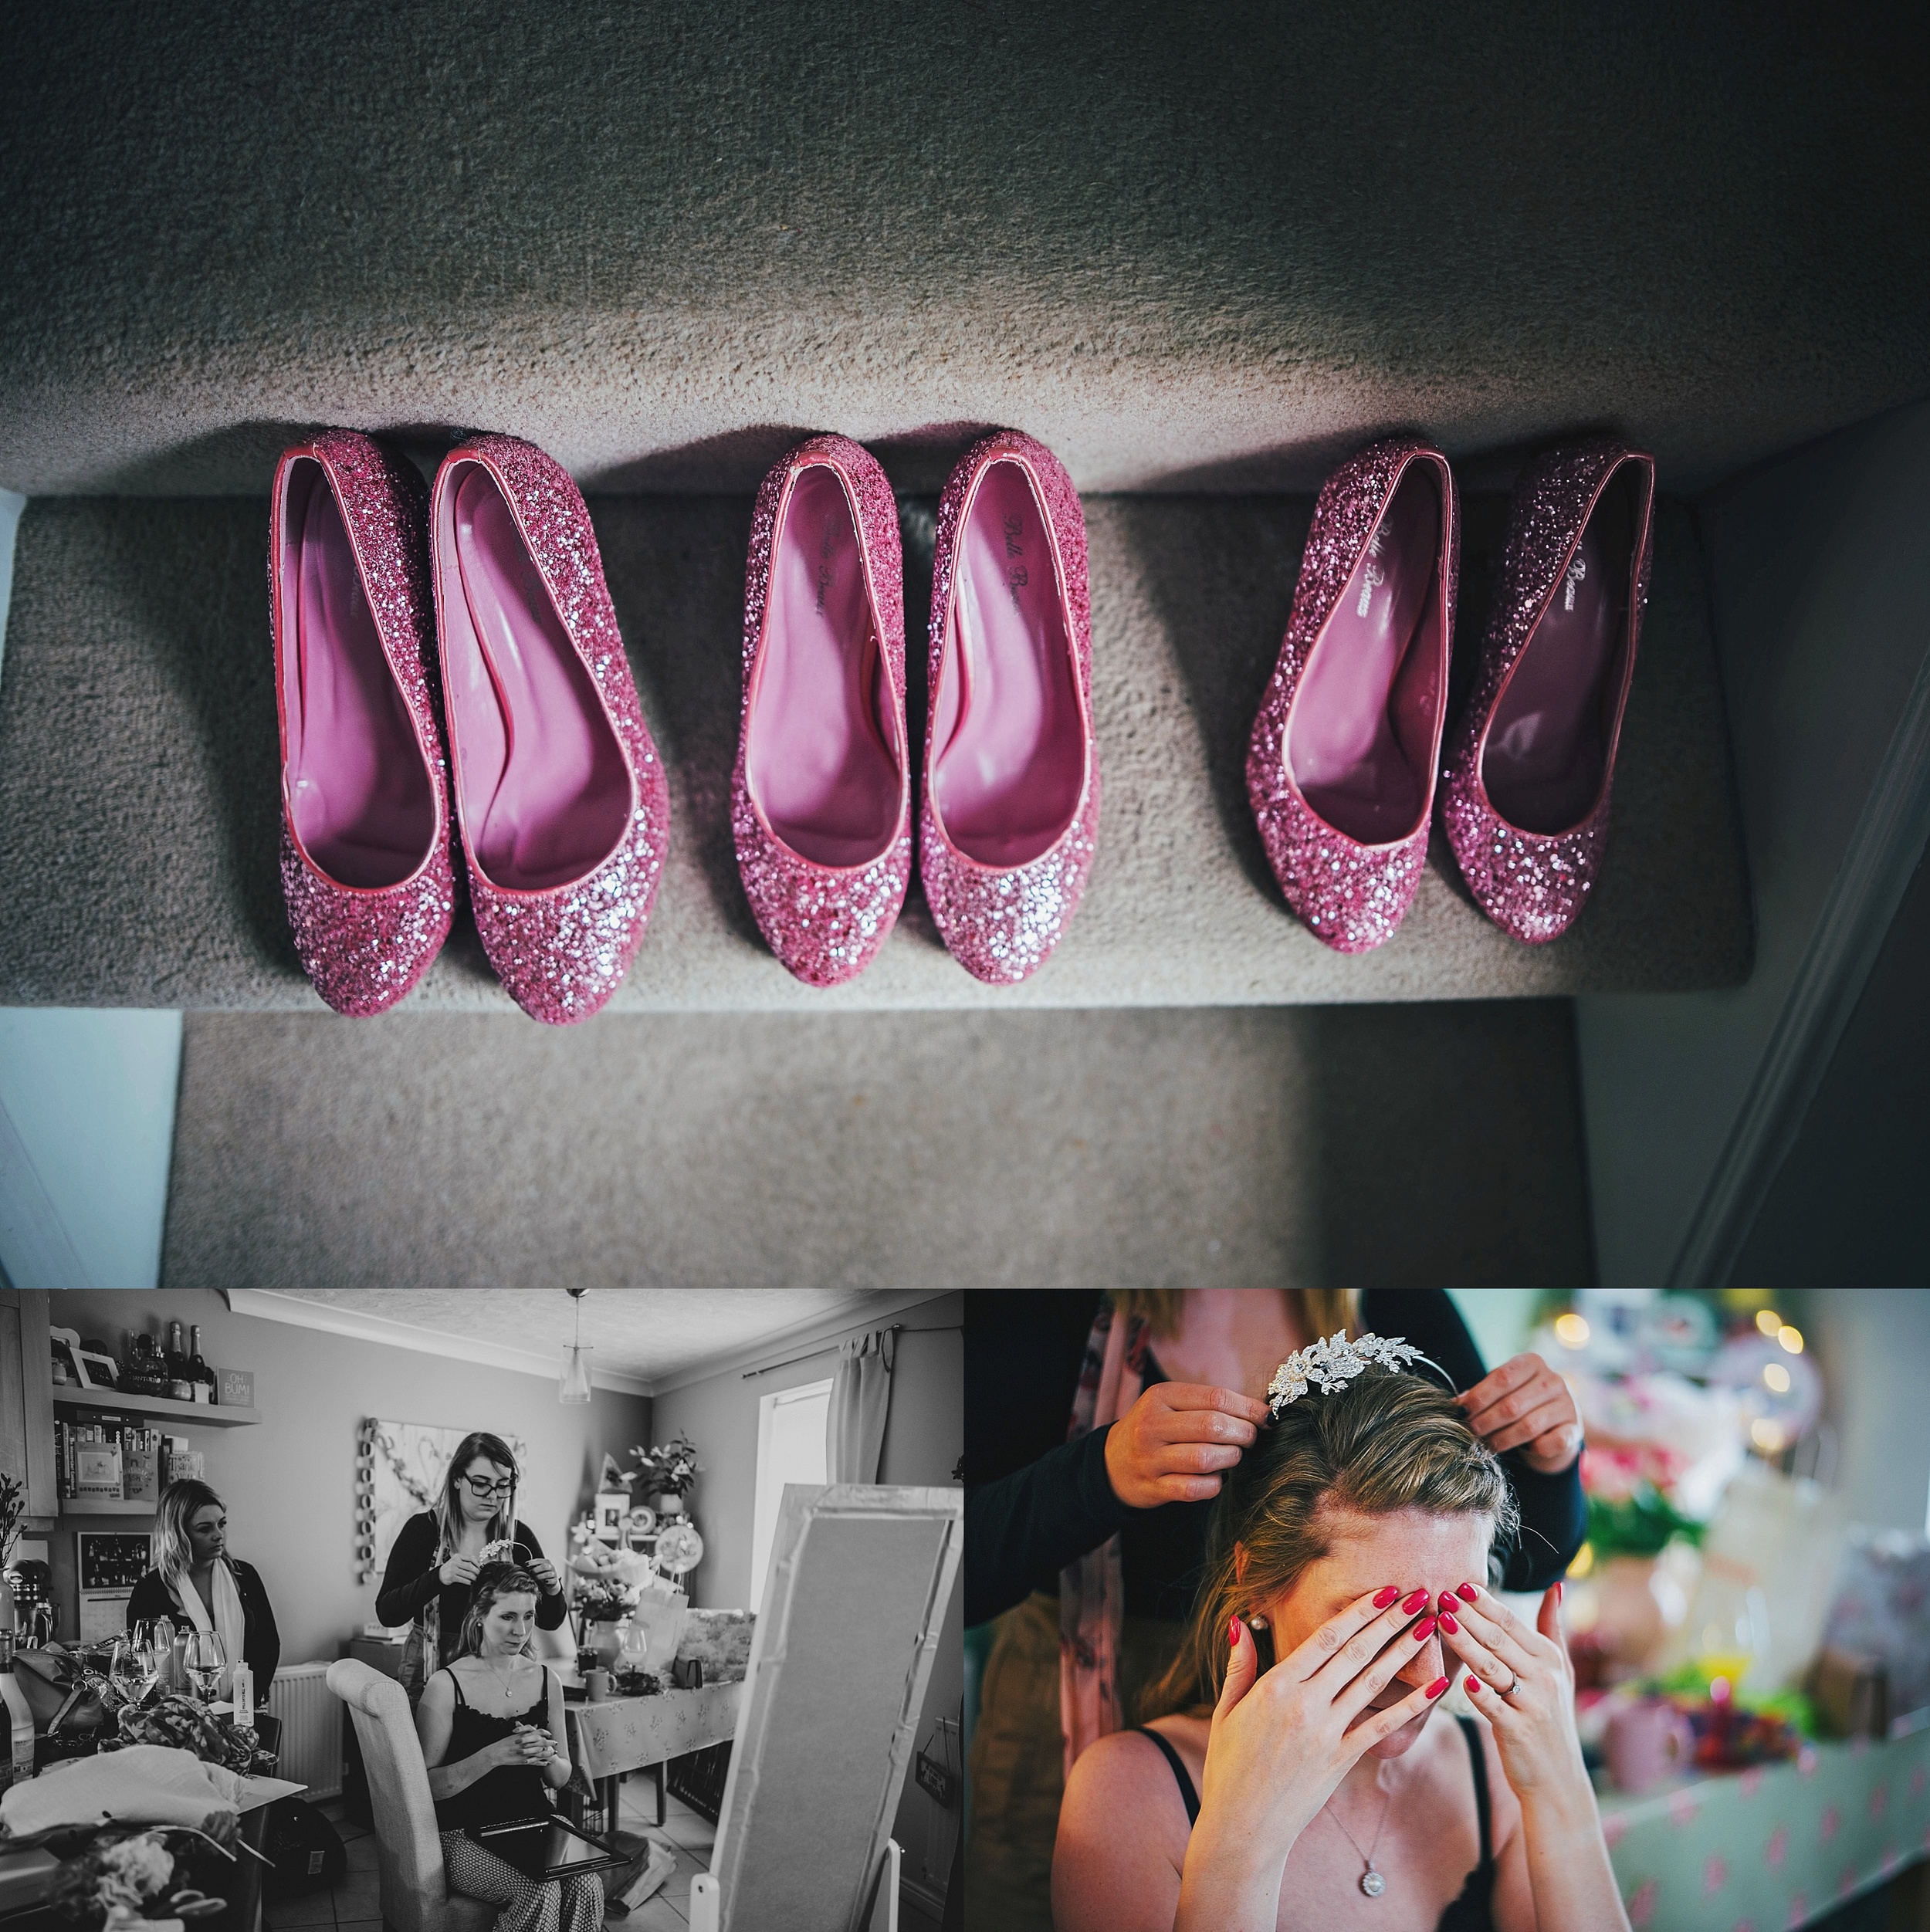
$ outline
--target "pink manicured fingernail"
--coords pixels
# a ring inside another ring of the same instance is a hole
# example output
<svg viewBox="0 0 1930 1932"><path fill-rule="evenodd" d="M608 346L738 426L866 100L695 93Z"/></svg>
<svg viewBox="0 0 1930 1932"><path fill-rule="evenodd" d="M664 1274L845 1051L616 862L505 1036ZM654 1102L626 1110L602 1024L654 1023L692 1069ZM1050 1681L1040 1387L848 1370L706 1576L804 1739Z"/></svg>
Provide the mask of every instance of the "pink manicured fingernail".
<svg viewBox="0 0 1930 1932"><path fill-rule="evenodd" d="M1437 1698L1444 1693L1448 1685L1449 1680L1444 1677L1437 1680L1427 1687L1426 1695L1431 1700Z"/></svg>
<svg viewBox="0 0 1930 1932"><path fill-rule="evenodd" d="M1470 1694L1478 1693L1482 1687L1478 1679L1471 1674L1465 1680L1464 1689Z"/></svg>
<svg viewBox="0 0 1930 1932"><path fill-rule="evenodd" d="M1397 1586L1388 1586L1377 1593L1372 1600L1376 1609L1384 1609L1394 1602L1400 1592Z"/></svg>
<svg viewBox="0 0 1930 1932"><path fill-rule="evenodd" d="M1556 1601L1558 1606L1563 1602L1564 1594L1564 1585L1563 1582L1558 1578L1555 1585Z"/></svg>
<svg viewBox="0 0 1930 1932"><path fill-rule="evenodd" d="M1468 1583L1464 1583L1458 1587L1456 1593L1465 1601L1471 1603L1477 1600L1479 1593L1475 1586Z"/></svg>
<svg viewBox="0 0 1930 1932"><path fill-rule="evenodd" d="M1433 1633L1436 1627L1437 1619L1430 1616L1414 1627L1411 1634L1416 1641L1424 1643Z"/></svg>
<svg viewBox="0 0 1930 1932"><path fill-rule="evenodd" d="M1411 1615L1424 1607L1429 1601L1429 1593L1424 1590L1416 1590L1400 1605L1403 1612Z"/></svg>
<svg viewBox="0 0 1930 1932"><path fill-rule="evenodd" d="M1458 1634L1459 1626L1454 1616L1444 1610L1439 1618L1440 1626L1451 1634Z"/></svg>
<svg viewBox="0 0 1930 1932"><path fill-rule="evenodd" d="M1236 1614L1230 1620L1227 1639L1231 1647L1238 1648L1241 1631L1241 1623L1238 1617Z"/></svg>

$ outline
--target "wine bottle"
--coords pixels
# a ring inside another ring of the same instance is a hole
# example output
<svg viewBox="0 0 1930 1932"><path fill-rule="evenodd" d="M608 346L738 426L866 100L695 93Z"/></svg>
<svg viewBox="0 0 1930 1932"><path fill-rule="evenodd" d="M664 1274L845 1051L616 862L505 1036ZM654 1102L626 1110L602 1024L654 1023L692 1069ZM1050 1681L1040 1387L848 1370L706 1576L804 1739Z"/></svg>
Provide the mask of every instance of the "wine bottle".
<svg viewBox="0 0 1930 1932"><path fill-rule="evenodd" d="M216 1380L212 1369L205 1362L201 1352L200 1326L195 1324L191 1329L191 1379L201 1392L197 1392L193 1400L212 1406L216 1399Z"/></svg>
<svg viewBox="0 0 1930 1932"><path fill-rule="evenodd" d="M177 1319L170 1321L164 1358L170 1384L169 1394L174 1400L193 1401L191 1365L182 1345L183 1338L182 1324Z"/></svg>

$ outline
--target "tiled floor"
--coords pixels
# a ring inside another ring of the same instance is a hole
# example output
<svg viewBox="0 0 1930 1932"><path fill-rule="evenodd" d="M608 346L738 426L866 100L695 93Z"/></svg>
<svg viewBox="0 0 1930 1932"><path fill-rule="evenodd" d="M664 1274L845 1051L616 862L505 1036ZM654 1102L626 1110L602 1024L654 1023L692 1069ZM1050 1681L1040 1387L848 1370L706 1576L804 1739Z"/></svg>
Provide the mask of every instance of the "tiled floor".
<svg viewBox="0 0 1930 1932"><path fill-rule="evenodd" d="M384 1932L374 1836L344 1815L340 1800L329 1800L320 1807L337 1826L346 1844L348 1863L344 1879L332 1893L319 1892L269 1903L266 1932ZM658 1892L626 1917L611 1917L607 1922L612 1932L686 1932L692 1876L708 1868L716 1829L710 1822L672 1795L667 1798L665 1821L661 1832L674 1849L678 1867ZM648 1775L638 1775L621 1785L619 1829L626 1833L654 1833L655 1787ZM914 1898L901 1893L900 1932L937 1932L937 1921L926 1916Z"/></svg>

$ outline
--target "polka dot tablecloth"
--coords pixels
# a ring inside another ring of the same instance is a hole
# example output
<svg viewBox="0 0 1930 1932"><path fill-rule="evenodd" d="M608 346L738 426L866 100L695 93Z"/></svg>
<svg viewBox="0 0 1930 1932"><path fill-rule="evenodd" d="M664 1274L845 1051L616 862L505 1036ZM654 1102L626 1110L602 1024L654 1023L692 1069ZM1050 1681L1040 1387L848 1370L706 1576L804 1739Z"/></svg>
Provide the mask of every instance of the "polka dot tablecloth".
<svg viewBox="0 0 1930 1932"><path fill-rule="evenodd" d="M692 1690L669 1688L652 1696L614 1697L601 1704L569 1704L565 1710L572 1757L591 1778L599 1779L655 1765L734 1737L743 1684L740 1682L708 1685Z"/></svg>
<svg viewBox="0 0 1930 1932"><path fill-rule="evenodd" d="M1698 1778L1634 1798L1606 1792L1599 1801L1612 1862L1635 1932L1791 1932L1930 1853L1930 1728L1895 1741L1831 1743L1808 1748L1799 1761Z"/></svg>

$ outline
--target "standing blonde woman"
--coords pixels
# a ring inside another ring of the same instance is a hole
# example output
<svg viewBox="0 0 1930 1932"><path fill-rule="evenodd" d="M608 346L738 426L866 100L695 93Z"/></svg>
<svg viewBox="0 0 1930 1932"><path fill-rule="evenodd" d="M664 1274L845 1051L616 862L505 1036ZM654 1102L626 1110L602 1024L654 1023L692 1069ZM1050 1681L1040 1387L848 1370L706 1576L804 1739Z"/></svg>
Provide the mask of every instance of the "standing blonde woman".
<svg viewBox="0 0 1930 1932"><path fill-rule="evenodd" d="M968 1932L1041 1932L1049 1924L1051 1852L1066 1775L1088 1747L1135 1721L1143 1693L1178 1653L1204 1556L1212 1501L1254 1442L1273 1369L1296 1349L1343 1328L1406 1335L1443 1368L1474 1434L1498 1454L1525 1532L1495 1582L1510 1589L1542 1589L1563 1573L1583 1538L1586 1518L1578 1477L1580 1422L1566 1386L1535 1355L1519 1356L1490 1374L1444 1291L1192 1290L1088 1294L996 1292L967 1298L966 1620L997 1620L971 1752L972 1825L966 1854Z"/></svg>
<svg viewBox="0 0 1930 1932"><path fill-rule="evenodd" d="M539 1595L534 1613L537 1629L557 1629L564 1622L566 1607L561 1578L531 1530L515 1516L515 1498L520 1473L509 1446L493 1433L478 1431L464 1437L449 1460L436 1506L410 1518L395 1538L377 1599L377 1616L385 1626L413 1625L398 1677L413 1704L428 1677L458 1656L473 1585L493 1544L509 1545L501 1554L513 1558L534 1580Z"/></svg>
<svg viewBox="0 0 1930 1932"><path fill-rule="evenodd" d="M190 1480L170 1483L159 1500L150 1545L154 1567L132 1589L127 1610L127 1624L164 1616L188 1629L214 1631L221 1639L225 1660L218 1695L224 1699L232 1696L234 1667L245 1662L253 1673L256 1701L265 1702L279 1662L279 1636L265 1589L255 1568L228 1552L228 1516L222 1499L205 1482Z"/></svg>

